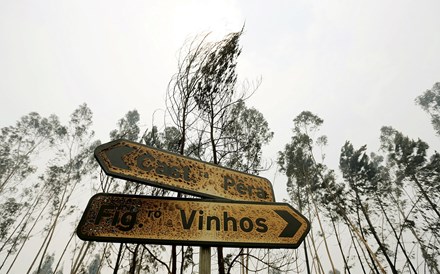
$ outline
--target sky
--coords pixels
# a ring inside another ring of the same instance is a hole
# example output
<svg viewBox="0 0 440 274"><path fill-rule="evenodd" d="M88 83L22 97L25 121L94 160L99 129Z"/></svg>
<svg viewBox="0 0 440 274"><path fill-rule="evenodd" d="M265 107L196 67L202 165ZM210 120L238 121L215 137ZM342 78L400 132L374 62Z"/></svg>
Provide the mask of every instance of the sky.
<svg viewBox="0 0 440 274"><path fill-rule="evenodd" d="M440 80L440 1L274 1L270 4L266 1L71 1L0 1L0 127L11 125L25 114L35 111L44 116L56 114L65 122L73 109L86 102L94 114L94 127L98 138L103 142L109 141L108 134L127 111L137 109L141 115L141 123L144 129L163 124L166 119L165 96L168 82L177 70L177 54L185 41L201 33L211 32L211 40L220 39L228 33L245 28L241 41L243 53L238 60L239 82L262 80L261 85L246 104L259 110L265 116L275 136L262 155L269 160L276 161L277 154L292 137L293 117L307 109L325 120L320 133L328 136L329 144L325 149L326 161L331 168L337 169L340 149L347 139L357 147L367 144L371 151L377 151L381 126L392 126L413 138L420 138L428 142L433 149L439 149L440 139L434 133L427 115L413 100ZM264 174L274 185L276 192L284 193L286 179L274 168Z"/></svg>

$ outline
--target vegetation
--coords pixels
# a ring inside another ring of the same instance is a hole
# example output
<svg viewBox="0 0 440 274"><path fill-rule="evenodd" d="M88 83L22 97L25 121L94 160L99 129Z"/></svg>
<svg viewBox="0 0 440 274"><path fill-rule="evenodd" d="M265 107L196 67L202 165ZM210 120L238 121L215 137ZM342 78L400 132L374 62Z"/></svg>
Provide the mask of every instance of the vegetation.
<svg viewBox="0 0 440 274"><path fill-rule="evenodd" d="M440 199L440 153L431 150L425 141L412 139L390 126L384 126L380 132L381 150L376 152L368 152L367 146L355 147L348 139L341 149L338 171L326 166L322 153L327 143L327 136L319 134L324 120L309 111L303 111L293 119L292 139L279 153L276 166L287 178L286 189L292 205L309 218L313 226L302 246L296 250L284 250L215 248L217 265L211 271L221 273L389 273L440 273L440 214L438 206ZM14 273L23 269L29 273L68 273L198 273L199 247L114 243L83 242L76 237L75 228L84 209L77 206L79 201L98 192L121 193L157 196L183 196L185 195L107 176L101 171L93 157L93 151L101 142L94 137L92 111L84 104L73 111L68 122L63 124L56 115L42 117L37 113L26 114L13 125L0 129L0 273ZM230 34L216 42L208 42L209 34L195 37L182 47L176 74L172 77L167 90L166 104L169 116L168 124L154 126L150 129L141 128L141 118L137 110L131 110L116 123L116 128L109 133L109 140L122 138L256 175L267 167L262 157L262 148L271 141L273 135L262 113L246 105L246 101L258 87L259 80L253 87L237 83L236 65L241 50L239 43L242 31ZM429 115L435 132L440 136L440 82L414 100Z"/></svg>

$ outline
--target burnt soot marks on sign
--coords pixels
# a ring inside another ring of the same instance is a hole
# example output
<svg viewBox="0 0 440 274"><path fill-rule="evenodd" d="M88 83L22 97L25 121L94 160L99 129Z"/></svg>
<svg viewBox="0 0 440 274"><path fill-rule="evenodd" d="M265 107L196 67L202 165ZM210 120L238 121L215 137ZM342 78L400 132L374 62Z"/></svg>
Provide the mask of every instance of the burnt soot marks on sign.
<svg viewBox="0 0 440 274"><path fill-rule="evenodd" d="M254 221L249 217L243 217L237 220L235 217L229 216L229 212L223 212L223 217L213 216L207 215L206 217L201 209L199 212L195 210L191 210L189 217L184 210L180 210L181 217L183 229L193 229L194 220L197 214L198 213L198 221L196 226L198 230L211 230L214 225L216 232L221 230L226 231L230 230L234 231L238 231L238 227L244 232L251 232L255 229L258 232L263 233L268 231L268 227L265 223L266 219L262 218L258 218Z"/></svg>
<svg viewBox="0 0 440 274"><path fill-rule="evenodd" d="M77 229L77 234L81 239L90 241L119 242L216 246L273 248L298 248L310 229L309 221L289 205L284 203L275 203L272 185L266 178L240 172L125 140L117 140L98 146L93 154L107 175L168 189L179 191L207 198L216 198L216 200L200 199L183 199L167 197L155 197L115 194L97 194L90 199Z"/></svg>
<svg viewBox="0 0 440 274"><path fill-rule="evenodd" d="M155 197L113 194L96 194L89 202L77 230L77 234L81 239L101 241L171 244L187 244L227 246L237 246L287 248L295 248L302 242L310 227L308 220L287 204L283 203L269 203L198 199L182 199L167 197Z"/></svg>
<svg viewBox="0 0 440 274"><path fill-rule="evenodd" d="M113 176L155 186L183 192L194 195L211 198L222 198L234 200L275 202L272 185L267 179L257 176L240 172L179 155L158 149L124 140L117 140L112 142L98 146L95 151L95 156L99 163L107 174Z"/></svg>

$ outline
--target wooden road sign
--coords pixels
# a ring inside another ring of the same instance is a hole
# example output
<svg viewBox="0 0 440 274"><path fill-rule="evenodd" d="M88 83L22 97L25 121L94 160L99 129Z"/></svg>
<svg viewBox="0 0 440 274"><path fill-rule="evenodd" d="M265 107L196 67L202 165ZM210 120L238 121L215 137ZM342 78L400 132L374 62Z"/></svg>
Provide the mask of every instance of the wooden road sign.
<svg viewBox="0 0 440 274"><path fill-rule="evenodd" d="M125 140L117 140L98 146L93 154L107 175L146 184L199 196L210 198L221 198L235 200L254 201L275 202L272 185L267 179L226 168L144 145Z"/></svg>
<svg viewBox="0 0 440 274"><path fill-rule="evenodd" d="M269 248L298 248L310 229L309 221L289 205L285 203L275 203L216 200L171 198L112 194L97 194L91 198L77 228L77 234L82 240L112 242L124 242L158 244L196 245L207 246L250 247Z"/></svg>

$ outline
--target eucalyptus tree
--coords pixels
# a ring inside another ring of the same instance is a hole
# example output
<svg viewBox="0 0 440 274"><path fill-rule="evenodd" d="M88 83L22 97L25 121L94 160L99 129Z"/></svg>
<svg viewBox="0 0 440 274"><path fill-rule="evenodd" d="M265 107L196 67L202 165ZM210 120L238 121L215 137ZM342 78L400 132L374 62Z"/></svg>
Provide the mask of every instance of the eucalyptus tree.
<svg viewBox="0 0 440 274"><path fill-rule="evenodd" d="M41 270L38 272L46 274L47 273L55 273L53 269L54 258L54 254L46 254L44 261L44 262L41 267ZM38 273L37 270L33 272L33 274L37 274ZM56 272L56 274L59 274L63 272L61 272Z"/></svg>
<svg viewBox="0 0 440 274"><path fill-rule="evenodd" d="M262 159L262 150L264 146L269 143L273 136L273 132L271 132L268 123L260 112L254 108L248 108L243 100L237 100L228 110L225 119L220 126L215 126L222 129L219 139L214 140L216 145L212 151L216 150L218 164L243 172L258 175L260 171L267 168ZM273 261L270 265L266 264L265 258L268 254L262 256L258 250L254 250L261 255L256 256L252 254L252 250L247 249L239 252L235 257L229 254L224 258L222 264L229 268L224 270L230 272L233 266L233 262L238 262L245 268L250 268L247 264L249 257L254 259L255 261L265 263L266 267L275 267L276 262L282 264L280 261ZM240 261L235 260L236 256L247 257ZM229 262L225 260L228 256L233 258ZM280 257L285 258L282 254Z"/></svg>
<svg viewBox="0 0 440 274"><path fill-rule="evenodd" d="M180 135L177 129L173 127L166 127L160 132L156 126L152 126L151 130L146 129L141 136L140 116L137 110L127 111L124 117L117 121L117 129L110 131L110 139L113 140L122 138L141 143L157 148L163 149L174 152L178 152L178 147ZM164 246L158 246L121 243L116 249L116 258L113 267L111 261L108 262L109 266L114 268L115 273L122 267L125 261L129 266L128 273L133 273L142 269L150 271L152 273L156 272L160 266L168 267L159 256L164 250ZM122 180L107 176L101 173L101 190L105 192L130 194L159 196L168 195L168 192L160 188L153 187L129 181ZM103 252L109 252L114 249L113 244L105 243L102 248ZM102 266L104 258L101 256L100 264Z"/></svg>
<svg viewBox="0 0 440 274"><path fill-rule="evenodd" d="M117 123L118 128L111 131L109 135L111 140L121 139L126 139L132 141L138 141L140 138L140 128L139 124L140 120L140 116L137 110L133 109L135 110L128 111L123 118L119 119Z"/></svg>
<svg viewBox="0 0 440 274"><path fill-rule="evenodd" d="M134 273L140 269L147 270L151 273L156 273L161 266L167 268L169 273L169 267L161 256L166 249L160 245L124 244L129 254L131 254L129 273ZM179 149L179 143L181 139L180 133L176 128L167 126L160 132L156 126L153 126L151 130L146 130L140 139L142 143L157 148L177 153ZM143 185L136 183L131 183L131 188L124 188L124 193L138 194L156 196L165 196L170 195L169 191L160 188ZM131 182L127 182L128 185Z"/></svg>
<svg viewBox="0 0 440 274"><path fill-rule="evenodd" d="M247 107L244 101L240 99L236 103L232 105L228 114L228 120L224 123L222 128L224 132L222 137L217 141L219 145L217 150L218 156L218 161L222 163L227 167L247 173L257 174L266 167L262 161L262 152L263 146L269 143L273 137L274 132L271 132L268 124L263 115L257 109Z"/></svg>
<svg viewBox="0 0 440 274"><path fill-rule="evenodd" d="M221 145L221 141L225 132L223 128L228 119L227 115L230 107L234 102L234 94L236 91L236 84L237 78L236 69L237 59L241 52L239 45L239 40L244 30L230 34L220 41L205 45L206 51L203 58L204 62L200 64L199 69L201 76L197 82L194 97L198 111L199 111L203 126L202 136L206 133L207 137L199 137L198 149L203 151L203 154L199 153L199 155L216 165L220 164L219 151ZM223 252L223 248L218 247L217 252L218 270L221 274L225 273L225 265Z"/></svg>
<svg viewBox="0 0 440 274"><path fill-rule="evenodd" d="M196 36L194 39L186 41L184 45L179 51L178 60L177 71L172 77L168 85L166 101L167 109L172 122L176 127L181 137L178 144L178 154L185 155L200 156L200 146L193 142L194 129L197 128L199 119L197 109L197 105L195 99L195 94L199 83L203 74L201 68L205 62L210 50L205 44L209 34ZM177 273L177 248L174 244L171 249L171 273ZM184 256L185 253L182 246L182 253L180 273L182 273L186 264L186 260L192 261L192 252ZM180 196L183 194L179 193L176 195ZM192 248L187 250L192 251Z"/></svg>
<svg viewBox="0 0 440 274"><path fill-rule="evenodd" d="M137 141L141 139L139 126L140 116L137 110L130 110L122 118L117 121L117 129L112 130L109 134L110 140L125 139L132 141ZM106 176L102 170L100 173L100 186L94 186L93 191L100 191L105 193L109 192L110 193L120 192L124 193L128 192L138 185L131 182L116 179L110 176ZM87 255L93 253L95 245L91 242L82 241L76 245L73 252L71 273L76 273L85 267ZM95 265L98 269L102 268L106 261L111 265L111 260L110 260L113 243L100 243L98 246L102 255L97 257L95 256L91 264ZM125 246L124 244L120 244L117 253L117 257L115 265L115 271L119 270L119 264L122 259L121 256Z"/></svg>
<svg viewBox="0 0 440 274"><path fill-rule="evenodd" d="M254 91L245 85L243 92L238 92L236 67L237 59L241 52L239 40L244 30L226 35L221 41L211 42L209 34L200 35L192 40L188 40L179 52L177 73L173 76L168 86L167 99L167 109L173 123L180 133L179 153L213 163L257 174L261 168L261 147L272 138L272 134L268 129L267 123L262 115L257 110L246 107L244 101ZM222 248L217 248L217 256L219 273L225 273L225 262ZM171 272L175 273L176 269L174 266ZM173 257L172 261L176 261L174 252ZM184 256L180 263L184 263Z"/></svg>
<svg viewBox="0 0 440 274"><path fill-rule="evenodd" d="M387 246L386 241L387 239L380 236L374 222L374 212L372 209L373 205L369 202L368 191L374 192L379 190L376 187L378 182L382 181L381 175L374 163L370 162L368 155L365 153L366 145L357 150L354 149L352 144L347 141L341 150L340 163L340 168L344 178L347 182L354 195L353 203L353 207L356 211L359 227L362 227L361 223L364 219L367 224L368 230L364 230L371 233L378 246L381 253L385 258L393 274L394 273L398 273L396 266L391 257L391 252Z"/></svg>
<svg viewBox="0 0 440 274"><path fill-rule="evenodd" d="M372 265L376 272L384 270L376 256L383 257L394 274L405 270L416 273L424 266L417 265L418 253L422 256L427 267L434 273L438 273L437 259L439 255L437 249L431 247L439 245L439 218L437 209L434 202L439 200L438 182L439 178L439 155L436 151L430 158L427 157L428 145L420 140L412 140L390 127L383 127L381 133L382 151L386 152L386 162L382 156L374 154L367 156L366 145L356 150L349 141L342 148L340 160L340 169L347 184L346 203L341 216L347 216L347 222L352 224L348 218L352 217L356 219L357 229L354 225L352 230L358 232L367 249ZM373 241L379 250L375 253L371 248ZM411 233L414 238L410 240Z"/></svg>
<svg viewBox="0 0 440 274"><path fill-rule="evenodd" d="M60 128L58 117L54 115L44 118L34 111L27 115L20 118L15 125L2 128L0 134L0 194L3 194L8 188L13 190L18 185L29 175L36 171L36 167L30 163L38 153L48 147L48 145L52 144L57 133Z"/></svg>
<svg viewBox="0 0 440 274"><path fill-rule="evenodd" d="M423 110L427 112L430 115L432 124L436 132L440 137L440 81L434 84L431 90L427 90L421 95L416 98L416 103L421 106Z"/></svg>
<svg viewBox="0 0 440 274"><path fill-rule="evenodd" d="M41 176L41 182L46 190L45 193L45 199L50 202L50 206L45 214L47 223L44 229L42 243L40 247L28 269L28 274L33 269L36 263L36 272L40 273L45 258L53 239L55 233L62 219L72 214L76 209L74 204L69 203L76 190L84 186L84 178L90 178L91 172L97 167L92 156L94 148L100 143L94 139L94 133L91 128L92 124L92 113L85 103L78 107L71 115L67 126L63 127L62 134L55 140L56 152L56 156L51 161L46 170L45 174Z"/></svg>
<svg viewBox="0 0 440 274"><path fill-rule="evenodd" d="M14 260L8 264L14 265L15 261L23 246L29 238L29 229L34 221L33 214L42 201L42 191L39 191L39 185L35 183L34 175L37 170L37 166L35 160L39 154L49 148L53 143L61 127L57 116L52 115L47 118L41 117L37 112L32 112L18 119L15 125L2 128L0 134L0 198L1 215L0 222L0 252L5 254L0 263L0 270L4 267L7 260L15 253Z"/></svg>
<svg viewBox="0 0 440 274"><path fill-rule="evenodd" d="M270 141L273 135L270 131L267 123L262 114L255 109L246 107L245 101L254 91L245 86L243 90L239 91L236 71L237 59L241 53L239 42L240 38L243 33L243 29L238 32L228 34L220 41L207 44L208 50L204 58L205 62L200 66L201 76L197 83L194 97L199 115L201 125L197 141L198 156L205 160L217 165L221 165L241 171L257 174L263 169L261 159L262 147ZM218 273L225 273L225 261L222 248L217 248Z"/></svg>
<svg viewBox="0 0 440 274"><path fill-rule="evenodd" d="M196 97L197 88L203 76L203 67L213 46L214 45L207 42L210 33L197 36L191 40L187 40L179 51L178 58L177 71L172 77L168 85L166 100L166 108L169 114L170 119L180 132L181 138L179 145L179 153L182 155L186 154L185 149L188 142L192 142L192 136L187 136L195 133L192 132L197 125L199 119L197 110Z"/></svg>
<svg viewBox="0 0 440 274"><path fill-rule="evenodd" d="M428 158L429 145L421 140L413 140L394 129L390 127L383 127L381 130L381 138L382 148L387 154L387 164L392 174L393 179L395 183L399 188L398 196L407 202L395 201L400 206L399 210L406 223L406 227L410 230L420 246L421 253L426 263L433 273L439 273L438 258L440 258L440 254L437 248L431 248L440 244L440 215L437 204L440 199L440 188L438 183L440 180L440 154L435 152Z"/></svg>
<svg viewBox="0 0 440 274"><path fill-rule="evenodd" d="M314 154L314 149L318 146L322 146L326 144L327 140L326 136L316 136L323 122L321 118L309 111L303 111L293 119L294 124L293 133L290 143L286 144L284 151L279 152L278 163L280 171L286 174L287 178L287 191L291 200L301 212L307 212L308 218L316 217L322 234L327 254L333 271L335 271L332 257L330 253L326 239L326 234L320 216L319 203L324 199L324 195L328 195L328 191L334 184L333 175L333 171L329 170L323 163L317 163ZM310 273L312 268L309 257L309 253L313 254L313 262L316 262L316 268L322 268L322 266L314 238L313 230L309 233L311 240L311 246L314 252L308 251L308 243L307 238L303 245L307 272Z"/></svg>
<svg viewBox="0 0 440 274"><path fill-rule="evenodd" d="M430 161L427 156L429 145L420 139L416 141L412 140L396 130L390 127L383 127L381 130L381 139L383 148L387 151L389 163L397 168L396 173L397 178L400 182L406 180L412 182L417 190L429 206L429 208L439 220L440 218L440 212L437 207L436 202L439 198L440 194L438 191L438 185L435 180L439 178L439 169L436 165L438 162L438 151L433 155Z"/></svg>

